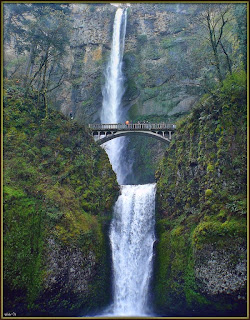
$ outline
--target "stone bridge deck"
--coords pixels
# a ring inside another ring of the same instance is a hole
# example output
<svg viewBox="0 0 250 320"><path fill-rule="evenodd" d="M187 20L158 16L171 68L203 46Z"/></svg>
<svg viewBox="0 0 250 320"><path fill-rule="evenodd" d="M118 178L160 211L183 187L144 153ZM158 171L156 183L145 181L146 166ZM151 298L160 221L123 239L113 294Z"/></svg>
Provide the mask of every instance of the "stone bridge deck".
<svg viewBox="0 0 250 320"><path fill-rule="evenodd" d="M146 123L138 123L134 124L89 124L89 127L92 132L92 134L100 145L110 140L121 136L125 136L135 134L139 135L150 136L167 143L171 142L172 134L176 128L175 124L170 124L162 123L158 124Z"/></svg>

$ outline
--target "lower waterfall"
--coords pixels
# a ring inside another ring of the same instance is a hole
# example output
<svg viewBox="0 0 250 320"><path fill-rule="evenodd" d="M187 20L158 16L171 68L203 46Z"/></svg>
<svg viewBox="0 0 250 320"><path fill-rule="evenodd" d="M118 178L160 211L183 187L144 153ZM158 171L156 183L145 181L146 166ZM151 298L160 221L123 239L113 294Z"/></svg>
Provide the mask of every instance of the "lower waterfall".
<svg viewBox="0 0 250 320"><path fill-rule="evenodd" d="M114 217L111 226L110 237L112 249L112 253L114 278L114 297L113 314L119 316L139 316L146 315L148 311L148 293L150 278L152 271L153 249L155 238L154 230L155 200L155 184L148 184L146 185L125 185L121 186L121 193L114 207Z"/></svg>
<svg viewBox="0 0 250 320"><path fill-rule="evenodd" d="M114 216L111 224L110 233L110 239L112 250L113 272L113 302L101 314L95 315L98 317L102 316L107 317L139 317L137 316L149 317L153 315L149 299L150 280L152 275L153 261L153 250L155 239L155 203L156 183L151 184L137 185L121 185L121 193L114 207Z"/></svg>

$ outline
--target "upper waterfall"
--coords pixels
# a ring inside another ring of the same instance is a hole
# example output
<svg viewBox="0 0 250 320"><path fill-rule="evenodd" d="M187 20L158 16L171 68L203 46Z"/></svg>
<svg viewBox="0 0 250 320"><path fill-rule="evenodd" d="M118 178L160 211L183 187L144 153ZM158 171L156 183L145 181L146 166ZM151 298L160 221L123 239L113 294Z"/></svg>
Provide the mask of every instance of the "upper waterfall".
<svg viewBox="0 0 250 320"><path fill-rule="evenodd" d="M126 28L127 14L127 10L125 9L118 8L116 12L113 28L113 36L112 40L111 53L109 62L105 71L105 85L102 90L103 98L101 117L101 123L118 123L121 119L121 115L120 106L122 97L124 93L124 78L122 72L122 61L124 48Z"/></svg>
<svg viewBox="0 0 250 320"><path fill-rule="evenodd" d="M118 123L124 121L123 117L124 117L122 110L122 97L125 91L124 86L124 77L122 71L122 64L126 31L127 15L127 8L118 8L116 12L113 28L113 34L110 58L105 71L105 84L102 90L103 98L101 117L101 123ZM108 155L114 171L116 173L119 184L123 184L126 176L132 166L132 164L127 163L126 167L122 163L121 157L125 149L126 142L126 138L122 137L103 145Z"/></svg>

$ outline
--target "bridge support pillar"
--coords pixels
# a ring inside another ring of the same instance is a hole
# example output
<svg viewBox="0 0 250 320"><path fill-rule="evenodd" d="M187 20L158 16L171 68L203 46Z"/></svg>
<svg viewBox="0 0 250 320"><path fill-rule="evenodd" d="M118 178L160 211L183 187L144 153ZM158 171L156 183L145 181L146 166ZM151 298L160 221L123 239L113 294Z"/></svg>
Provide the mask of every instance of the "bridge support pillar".
<svg viewBox="0 0 250 320"><path fill-rule="evenodd" d="M171 140L171 133L173 132L169 131L169 140Z"/></svg>

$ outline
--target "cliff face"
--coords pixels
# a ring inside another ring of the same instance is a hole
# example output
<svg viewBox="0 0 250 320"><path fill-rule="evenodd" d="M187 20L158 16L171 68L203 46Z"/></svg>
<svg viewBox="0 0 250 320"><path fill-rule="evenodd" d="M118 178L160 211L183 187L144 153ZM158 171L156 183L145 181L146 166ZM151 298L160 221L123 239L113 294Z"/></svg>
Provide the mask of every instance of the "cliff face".
<svg viewBox="0 0 250 320"><path fill-rule="evenodd" d="M199 92L195 78L190 72L190 65L180 67L183 60L188 59L188 40L192 31L188 20L190 15L181 6L173 5L168 6L149 4L131 4L128 8L128 13L124 60L124 69L127 80L127 88L124 99L124 106L129 108L129 117L133 119L145 115L149 116L172 117L187 112L196 100ZM102 100L101 89L103 82L103 74L109 53L112 36L112 29L116 7L108 4L98 4L94 5L82 4L80 5L72 5L72 16L74 20L74 31L71 42L71 47L73 54L73 60L71 76L72 84L71 106L77 119L84 121L84 115L90 122L99 121L99 114ZM70 107L66 105L62 107L68 112ZM191 7L191 12L195 9Z"/></svg>
<svg viewBox="0 0 250 320"><path fill-rule="evenodd" d="M83 4L79 5L75 4L71 5L72 13L72 18L74 21L74 28L72 33L70 50L71 60L71 69L68 81L68 87L64 95L71 98L66 100L61 99L57 106L67 115L72 110L75 118L82 123L100 122L99 116L102 104L102 95L103 75L106 63L109 56L112 37L112 29L116 8L110 5L94 4L96 5Z"/></svg>
<svg viewBox="0 0 250 320"><path fill-rule="evenodd" d="M189 40L192 29L189 22L189 14L179 6L175 5L133 4L129 9L125 56L125 68L128 81L128 88L125 97L126 102L130 104L130 109L129 113L132 118L150 116L157 116L161 119L166 119L171 118L175 115L187 112L197 99L199 91L195 90L197 84L188 64L188 54L190 44ZM192 5L189 10L193 10Z"/></svg>
<svg viewBox="0 0 250 320"><path fill-rule="evenodd" d="M109 256L110 251L107 236L107 230L111 216L112 206L119 190L116 179L105 151L96 145L84 126L79 126L56 112L50 111L49 118L45 118L45 112L42 105L38 105L35 94L25 98L25 91L11 80L5 83L4 112L4 143L5 147L4 158L4 296L4 312L14 312L19 316L81 316L108 304L111 297L110 286L111 260Z"/></svg>
<svg viewBox="0 0 250 320"><path fill-rule="evenodd" d="M246 315L246 214L247 210L246 189L246 108L245 77L244 72L238 72L224 81L223 87L214 92L212 96L205 96L188 117L178 124L174 140L171 144L156 174L157 180L157 229L158 237L154 284L156 310L163 314L184 315L205 315L209 316L220 315Z"/></svg>

